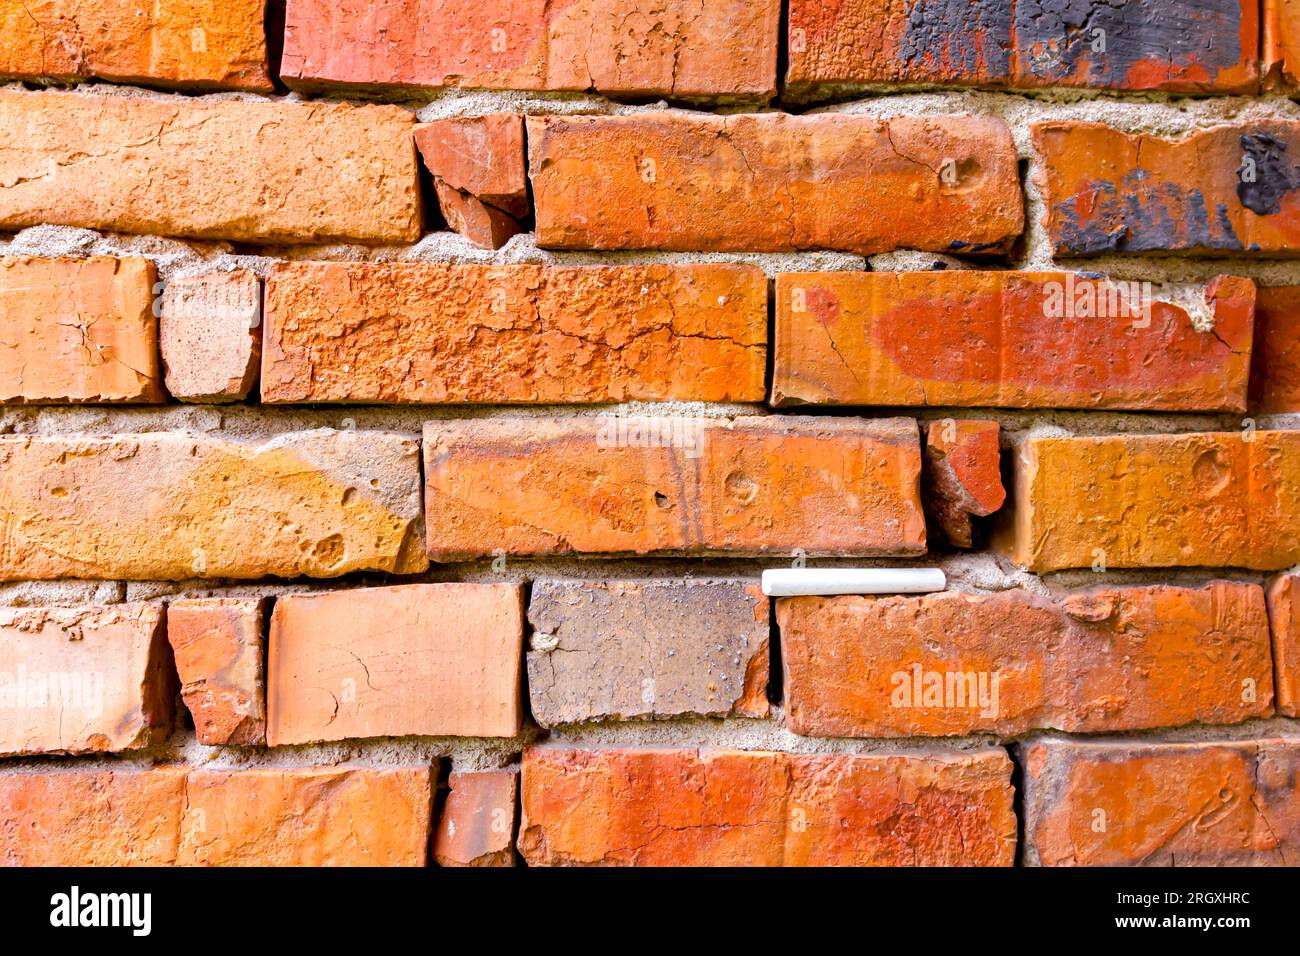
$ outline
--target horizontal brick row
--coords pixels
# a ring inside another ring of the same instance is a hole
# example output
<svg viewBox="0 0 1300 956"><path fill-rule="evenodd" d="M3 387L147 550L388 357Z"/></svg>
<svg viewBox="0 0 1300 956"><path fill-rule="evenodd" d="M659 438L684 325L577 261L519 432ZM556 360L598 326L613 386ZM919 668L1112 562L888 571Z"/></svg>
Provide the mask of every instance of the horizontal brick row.
<svg viewBox="0 0 1300 956"><path fill-rule="evenodd" d="M1051 729L1082 733L1148 729L1194 723L1226 724L1273 714L1273 670L1264 592L1258 585L1217 582L1199 589L1163 586L1094 589L1051 600L1018 589L994 594L943 593L918 597L797 597L777 601L788 725L798 734L839 737L910 737L995 732L1004 736Z"/></svg>
<svg viewBox="0 0 1300 956"><path fill-rule="evenodd" d="M147 769L60 769L0 772L0 865L43 866L419 866L426 861L430 835L434 770L427 766L373 768L327 767L222 770L165 765Z"/></svg>
<svg viewBox="0 0 1300 956"><path fill-rule="evenodd" d="M762 102L775 96L783 6L774 0L696 4L684 0L547 3L542 0L517 0L501 11L462 0L391 0L379 6L360 0L287 0L283 26L258 1L166 0L148 5L133 0L41 0L0 17L0 76L46 82L97 79L181 89L271 90L267 49L284 47L278 74L293 90L399 94L457 87ZM1051 5L1040 2L904 0L797 0L789 5L785 95L796 100L833 96L889 84L1034 88L1056 87L1222 94L1258 92L1262 65L1268 87L1295 88L1297 15L1291 0L1263 0L1248 0L1163 0L1153 3Z"/></svg>
<svg viewBox="0 0 1300 956"><path fill-rule="evenodd" d="M992 748L911 756L803 755L759 751L627 750L581 750L542 746L525 750L521 778L522 810L518 848L529 865L762 866L1012 865L1015 856L1016 834L1010 760L1002 750Z"/></svg>
<svg viewBox="0 0 1300 956"><path fill-rule="evenodd" d="M10 258L0 259L0 330L12 347L0 353L0 392L12 403L162 402L166 393L189 402L245 400L257 384L264 403L523 404L659 401L760 402L766 395L768 281L759 268L738 264L573 266L328 262L280 262L271 266L265 285L247 269L182 275L158 287L153 265L143 258ZM1247 279L1222 276L1207 288L1205 315L1157 298L1148 284L1097 279L1082 273L954 272L782 273L777 278L772 404L1130 409L1164 411L1245 411L1252 360L1252 409L1290 411L1300 384L1292 353L1295 286L1259 290Z"/></svg>
<svg viewBox="0 0 1300 956"><path fill-rule="evenodd" d="M1295 786L1300 763L1300 739L1273 739L1171 743L1135 740L1098 741L1055 739L1034 742L1023 747L1025 860L1030 864L1115 866L1124 865L1295 865L1300 858L1300 793Z"/></svg>
<svg viewBox="0 0 1300 956"><path fill-rule="evenodd" d="M173 658L183 700L201 744L222 746L283 745L384 737L515 737L524 725L522 670L525 641L529 713L540 726L691 717L768 717L769 603L753 582L738 579L585 581L544 579L534 582L526 611L521 584L418 584L285 595L276 599L214 598L176 600L165 610L158 604L0 609L0 756L129 751L153 744L172 728ZM1295 576L1283 575L1265 588L1221 579L1200 587L1157 585L1096 588L1043 597L1028 591L784 598L777 601L786 723L797 735L828 737L915 737L990 733L1009 738L1047 729L1089 734L1197 724L1230 724L1273 715L1275 679L1277 712L1294 717L1300 680L1300 631L1292 609Z"/></svg>

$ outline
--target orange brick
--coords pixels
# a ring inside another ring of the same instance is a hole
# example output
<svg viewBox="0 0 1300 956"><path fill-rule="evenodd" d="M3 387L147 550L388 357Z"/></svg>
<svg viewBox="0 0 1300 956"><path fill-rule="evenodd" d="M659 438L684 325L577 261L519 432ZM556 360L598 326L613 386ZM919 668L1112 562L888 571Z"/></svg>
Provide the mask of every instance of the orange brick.
<svg viewBox="0 0 1300 956"><path fill-rule="evenodd" d="M1300 561L1300 433L1244 430L1240 433L1154 434L1032 438L1025 441L1014 457L1014 521L1002 530L1001 541L1015 562L1032 570L1196 566L1278 570Z"/></svg>
<svg viewBox="0 0 1300 956"><path fill-rule="evenodd" d="M1263 56L1266 86L1272 89L1294 89L1300 86L1300 3L1295 0L1263 0Z"/></svg>
<svg viewBox="0 0 1300 956"><path fill-rule="evenodd" d="M266 717L263 631L269 604L269 599L210 598L169 602L167 614L167 632L182 686L181 695L192 717L199 742L209 745L264 744Z"/></svg>
<svg viewBox="0 0 1300 956"><path fill-rule="evenodd" d="M1026 408L1101 408L1179 411L1212 410L1244 411L1251 346L1255 289L1250 280L1222 276L1207 290L1206 299L1213 311L1213 329L1198 329L1186 310L1170 302L1154 301L1142 283L1109 281L1072 273L944 271L897 273L791 273L777 276L773 403L779 406L803 404L984 406Z"/></svg>
<svg viewBox="0 0 1300 956"><path fill-rule="evenodd" d="M1300 412L1300 328L1300 286L1259 288L1256 313L1250 387L1250 409L1259 414Z"/></svg>
<svg viewBox="0 0 1300 956"><path fill-rule="evenodd" d="M0 773L0 865L21 866L232 865L256 866L423 865L427 852L432 785L429 767L356 768L328 767L275 770L189 770L179 765L144 769L97 770L63 769Z"/></svg>
<svg viewBox="0 0 1300 956"><path fill-rule="evenodd" d="M933 420L927 429L923 477L923 492L928 513L933 515L943 534L953 546L969 548L973 545L973 517L985 517L1000 509L1006 497L1001 478L1000 425L995 421L949 419Z"/></svg>
<svg viewBox="0 0 1300 956"><path fill-rule="evenodd" d="M306 262L277 264L268 277L262 400L269 402L569 403L645 400L758 401L764 396L768 280L757 267L737 265L673 265L568 267Z"/></svg>
<svg viewBox="0 0 1300 956"><path fill-rule="evenodd" d="M1300 716L1300 616L1294 612L1297 575L1281 575L1271 582L1266 592L1272 637L1272 645L1278 713L1291 717Z"/></svg>
<svg viewBox="0 0 1300 956"><path fill-rule="evenodd" d="M1263 739L1177 743L1132 740L1090 741L1049 738L1023 747L1026 861L1032 865L1152 866L1296 865L1300 858L1300 740Z"/></svg>
<svg viewBox="0 0 1300 956"><path fill-rule="evenodd" d="M1012 865L1016 846L1016 821L1012 806L1011 763L1004 751L991 748L906 755L801 755L758 751L624 750L570 750L546 746L526 749L522 766L522 815L518 848L530 865L771 866Z"/></svg>
<svg viewBox="0 0 1300 956"><path fill-rule="evenodd" d="M425 166L436 180L441 180L453 189L465 192L517 219L526 218L530 212L526 166L523 115L511 113L498 113L475 117L450 117L418 126L415 133L415 142Z"/></svg>
<svg viewBox="0 0 1300 956"><path fill-rule="evenodd" d="M913 555L925 552L925 527L918 494L920 458L916 423L910 419L807 418L794 416L722 418L602 416L428 422L424 428L428 553L441 561L491 554L534 555L585 553L792 553L855 555Z"/></svg>
<svg viewBox="0 0 1300 956"><path fill-rule="evenodd" d="M190 578L332 577L363 569L412 574L429 566L417 543L421 521L418 443L386 432L320 430L282 434L260 446L205 435L161 432L100 437L76 436L0 436L0 497L7 511L0 541L0 580L96 579L183 580Z"/></svg>
<svg viewBox="0 0 1300 956"><path fill-rule="evenodd" d="M180 89L231 89L270 92L274 89L268 72L266 36L263 21L266 0L25 0L0 10L0 76L23 80L64 82L94 79Z"/></svg>
<svg viewBox="0 0 1300 956"><path fill-rule="evenodd" d="M0 756L49 753L114 752L144 748L165 737L171 726L175 689L160 604L128 604L58 608L0 608Z"/></svg>
<svg viewBox="0 0 1300 956"><path fill-rule="evenodd" d="M0 401L5 403L120 402L160 402L164 400L158 357L157 323L152 312L155 269L147 259L96 257L83 259L18 257L0 258L0 343L9 347L0 349Z"/></svg>
<svg viewBox="0 0 1300 956"><path fill-rule="evenodd" d="M716 0L705 5L689 0L563 0L513 0L489 5L473 0L389 0L377 5L369 0L289 0L281 78L292 88L306 90L371 87L433 89L451 86L494 89L567 91L681 98L769 98L775 91L777 44L781 8L778 0Z"/></svg>
<svg viewBox="0 0 1300 956"><path fill-rule="evenodd" d="M1247 93L1258 91L1259 10L1256 0L1143 0L1139 3L1046 3L1041 0L943 0L921 3L898 0L790 0L790 55L786 91L803 100L874 84L936 84L1027 88L1076 87L1138 91Z"/></svg>
<svg viewBox="0 0 1300 956"><path fill-rule="evenodd" d="M1300 255L1300 177L1293 171L1294 156L1300 152L1300 121L1264 120L1211 127L1175 140L1144 133L1134 135L1101 123L1058 121L1033 124L1033 140L1042 162L1038 180L1045 199L1044 223L1056 255L1085 256L1109 253L1154 253Z"/></svg>
<svg viewBox="0 0 1300 956"><path fill-rule="evenodd" d="M280 597L271 618L268 670L269 716L266 741L272 746L357 738L418 735L508 737L518 734L521 726L521 684L523 629L523 592L521 586L502 584L418 584Z"/></svg>
<svg viewBox="0 0 1300 956"><path fill-rule="evenodd" d="M450 791L441 812L434 840L434 858L441 867L506 867L516 865L513 841L517 818L518 768L476 772L452 772L449 778Z"/></svg>
<svg viewBox="0 0 1300 956"><path fill-rule="evenodd" d="M916 597L803 597L778 600L788 724L798 734L833 737L908 737L994 732L1007 737L1049 728L1082 733L1137 730L1194 723L1232 723L1272 714L1272 669L1263 590L1257 585L1221 581L1199 588L1158 586L1096 589L1049 600L1017 589L994 594L943 593Z"/></svg>
<svg viewBox="0 0 1300 956"><path fill-rule="evenodd" d="M134 98L77 93L1 91L0 100L0 214L0 228L9 231L44 223L118 232L255 242L321 242L333 240L384 243L412 242L421 235L417 161L412 138L412 114L398 107L292 102Z"/></svg>
<svg viewBox="0 0 1300 956"><path fill-rule="evenodd" d="M191 402L225 402L246 400L256 383L261 351L262 291L260 278L247 269L177 277L167 282L159 304L159 335L167 387L172 397Z"/></svg>
<svg viewBox="0 0 1300 956"><path fill-rule="evenodd" d="M187 776L177 861L181 865L229 866L426 866L431 827L433 778L429 766L356 768L338 767L238 770L194 770Z"/></svg>
<svg viewBox="0 0 1300 956"><path fill-rule="evenodd" d="M528 117L527 124L538 245L550 248L776 251L830 249L866 254L902 248L977 254L1003 252L1024 227L1016 153L1004 121L988 116L899 117L887 120L852 114L791 115L776 113L724 116L700 114L646 113L621 116Z"/></svg>

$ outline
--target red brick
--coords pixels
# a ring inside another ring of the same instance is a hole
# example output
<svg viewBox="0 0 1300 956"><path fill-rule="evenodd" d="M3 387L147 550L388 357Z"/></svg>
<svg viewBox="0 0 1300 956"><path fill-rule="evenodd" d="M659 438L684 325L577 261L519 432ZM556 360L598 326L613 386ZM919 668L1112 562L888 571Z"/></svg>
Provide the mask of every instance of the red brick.
<svg viewBox="0 0 1300 956"><path fill-rule="evenodd" d="M1260 414L1300 412L1300 328L1300 286L1259 288L1256 310L1250 386L1250 411Z"/></svg>
<svg viewBox="0 0 1300 956"><path fill-rule="evenodd" d="M429 566L417 543L421 518L418 443L388 432L319 430L285 433L259 446L209 435L161 432L97 437L74 435L0 437L0 497L7 511L0 541L0 580L100 579L115 580L184 580L192 578L332 577L363 570L413 574Z"/></svg>
<svg viewBox="0 0 1300 956"><path fill-rule="evenodd" d="M580 581L538 580L532 586L528 619L533 628L532 649L526 657L532 716L542 727L593 720L658 719L687 716L767 716L769 604L757 583L719 580Z"/></svg>
<svg viewBox="0 0 1300 956"><path fill-rule="evenodd" d="M526 218L531 212L528 198L523 116L511 113L498 113L475 117L453 117L419 125L415 133L415 142L425 166L434 177L454 189L472 194L482 202L495 207L517 219Z"/></svg>
<svg viewBox="0 0 1300 956"><path fill-rule="evenodd" d="M0 343L9 347L0 349L0 402L10 403L162 402L164 397L158 359L158 332L152 309L155 269L147 259L95 257L85 259L8 257L0 259Z"/></svg>
<svg viewBox="0 0 1300 956"><path fill-rule="evenodd" d="M175 764L145 769L58 769L0 773L0 865L21 866L232 865L255 866L424 865L428 846L432 783L429 767L356 768L348 767L239 770L191 770Z"/></svg>
<svg viewBox="0 0 1300 956"><path fill-rule="evenodd" d="M783 866L1012 865L1016 846L1016 821L1012 806L1011 762L1003 751L990 748L909 755L801 755L758 751L624 750L568 750L555 747L529 747L523 755L520 851L530 865Z"/></svg>
<svg viewBox="0 0 1300 956"><path fill-rule="evenodd" d="M266 0L25 0L0 10L0 77L42 82L65 82L94 79L179 89L229 89L271 92L273 88L268 71L266 38L263 21Z"/></svg>
<svg viewBox="0 0 1300 956"><path fill-rule="evenodd" d="M74 607L0 608L0 756L51 753L115 752L144 748L164 738L171 727L175 689L160 604L128 604Z"/></svg>
<svg viewBox="0 0 1300 956"><path fill-rule="evenodd" d="M791 0L787 92L797 99L843 94L845 90L878 84L932 84L1028 88L1073 87L1135 91L1246 93L1258 91L1259 9L1255 0L1144 0L1139 3L1048 4L1038 0L937 0L917 3L900 0Z"/></svg>
<svg viewBox="0 0 1300 956"><path fill-rule="evenodd" d="M521 662L523 638L523 594L521 586L502 584L417 584L280 597L271 618L268 670L268 743L272 746L370 737L429 736L511 737L519 733L521 722Z"/></svg>
<svg viewBox="0 0 1300 956"><path fill-rule="evenodd" d="M411 136L414 121L408 111L392 106L355 106L338 103L135 98L77 93L1 91L0 104L0 229L11 231L34 225L52 224L128 233L267 243L346 241L377 243L413 242L421 235L417 161Z"/></svg>
<svg viewBox="0 0 1300 956"><path fill-rule="evenodd" d="M1295 0L1263 0L1263 56L1266 84L1271 89L1295 90L1300 84L1300 3Z"/></svg>
<svg viewBox="0 0 1300 956"><path fill-rule="evenodd" d="M167 632L182 685L181 695L192 717L199 742L208 745L265 744L266 709L263 632L270 601L266 599L212 598L174 601L167 606Z"/></svg>
<svg viewBox="0 0 1300 956"><path fill-rule="evenodd" d="M507 867L516 865L513 841L517 818L518 768L512 769L474 772L452 772L449 779L450 791L442 809L434 839L434 858L441 867Z"/></svg>
<svg viewBox="0 0 1300 956"><path fill-rule="evenodd" d="M727 264L569 267L340 263L283 263L272 268L268 281L261 398L266 402L573 403L643 400L758 401L764 393L768 280L756 267Z"/></svg>
<svg viewBox="0 0 1300 956"><path fill-rule="evenodd" d="M514 236L525 230L523 225L504 212L465 192L452 188L440 180L434 180L435 191L444 220L449 229L461 235L476 245L493 250L501 248Z"/></svg>
<svg viewBox="0 0 1300 956"><path fill-rule="evenodd" d="M1006 495L1001 481L1000 426L996 421L942 419L930 422L927 432L923 478L923 486L926 506L950 544L969 549L973 543L972 518L989 516L1002 506Z"/></svg>
<svg viewBox="0 0 1300 956"><path fill-rule="evenodd" d="M788 554L799 548L811 555L917 555L925 552L925 527L918 494L920 458L915 421L908 419L807 418L794 416L722 418L602 416L428 422L425 428L426 520L429 554L441 561L484 555L535 555L587 553Z"/></svg>
<svg viewBox="0 0 1300 956"><path fill-rule="evenodd" d="M889 120L850 114L789 115L780 113L722 116L701 114L647 113L621 116L528 117L528 137L538 245L550 248L776 251L831 249L867 254L902 248L975 254L1003 252L1024 227L1016 153L1004 121L988 116L897 117Z"/></svg>
<svg viewBox="0 0 1300 956"><path fill-rule="evenodd" d="M1274 669L1278 713L1291 717L1300 716L1300 615L1296 614L1295 604L1297 575L1285 574L1272 581L1267 590L1267 601L1271 628Z"/></svg>
<svg viewBox="0 0 1300 956"><path fill-rule="evenodd" d="M1175 411L1214 410L1244 411L1255 291L1251 280L1222 276L1207 288L1206 303L1212 308L1213 330L1199 329L1186 309L1170 302L1153 301L1151 290L1136 282L1117 283L1073 273L944 271L897 273L793 273L777 276L773 404L817 404L1102 408Z"/></svg>
<svg viewBox="0 0 1300 956"><path fill-rule="evenodd" d="M1030 438L1014 455L1014 519L1002 531L1001 542L1018 564L1038 572L1067 568L1228 567L1279 570L1300 561L1300 433L1244 430L1239 433L1149 434Z"/></svg>
<svg viewBox="0 0 1300 956"><path fill-rule="evenodd" d="M778 0L719 0L706 4L677 0L651 4L642 0L515 0L490 5L474 0L390 0L378 5L368 0L289 0L281 78L292 88L306 90L371 87L429 89L457 86L473 88L563 91L682 98L764 99L774 93L780 8Z"/></svg>
<svg viewBox="0 0 1300 956"><path fill-rule="evenodd" d="M1025 792L1025 844L1027 863L1054 866L1177 865L1181 866L1296 865L1300 858L1300 740L1282 739L1173 743L1131 740L1099 742L1049 738L1025 746L1023 753Z"/></svg>
<svg viewBox="0 0 1300 956"><path fill-rule="evenodd" d="M256 383L261 351L262 283L250 270L240 270L176 277L165 284L159 309L159 337L168 391L174 398L192 402L225 402L246 400Z"/></svg>
<svg viewBox="0 0 1300 956"><path fill-rule="evenodd" d="M1109 253L1152 253L1177 252L1200 255L1255 254L1270 256L1300 256L1300 182L1288 158L1300 154L1300 121L1263 120L1222 125L1197 131L1175 140L1144 133L1128 133L1101 123L1058 121L1033 124L1033 140L1042 164L1037 180L1045 200L1044 224L1056 255L1085 256Z"/></svg>
<svg viewBox="0 0 1300 956"><path fill-rule="evenodd" d="M1224 724L1272 714L1272 671L1264 593L1258 585L1219 581L1200 588L1157 586L1096 589L1049 599L1018 590L989 594L942 593L915 597L803 597L778 600L788 724L798 734L833 737L895 737L954 735L988 732L1011 736L1048 728L1083 733L1137 730L1194 723Z"/></svg>

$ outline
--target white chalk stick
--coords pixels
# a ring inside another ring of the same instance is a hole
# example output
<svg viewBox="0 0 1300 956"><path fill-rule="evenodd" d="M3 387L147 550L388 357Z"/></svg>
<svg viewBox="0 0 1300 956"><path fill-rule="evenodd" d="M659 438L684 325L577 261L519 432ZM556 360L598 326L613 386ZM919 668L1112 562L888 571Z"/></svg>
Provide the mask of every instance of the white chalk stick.
<svg viewBox="0 0 1300 956"><path fill-rule="evenodd" d="M762 591L767 596L804 596L858 594L895 594L922 593L945 590L947 577L939 568L885 568L879 569L803 568L766 570L762 574Z"/></svg>

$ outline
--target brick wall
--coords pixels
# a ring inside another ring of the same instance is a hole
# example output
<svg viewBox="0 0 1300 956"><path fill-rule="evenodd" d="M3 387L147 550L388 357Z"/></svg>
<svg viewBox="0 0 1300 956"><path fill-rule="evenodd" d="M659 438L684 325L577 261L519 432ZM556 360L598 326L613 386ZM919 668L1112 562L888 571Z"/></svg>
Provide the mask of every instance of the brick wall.
<svg viewBox="0 0 1300 956"><path fill-rule="evenodd" d="M920 0L610 0L286 0L282 18L260 0L40 0L0 14L0 616L0 864L767 865L1300 864L1300 615L1294 612L1300 540L1300 6L1287 0L1095 3ZM942 567L942 594L767 598L760 571L789 567Z"/></svg>

